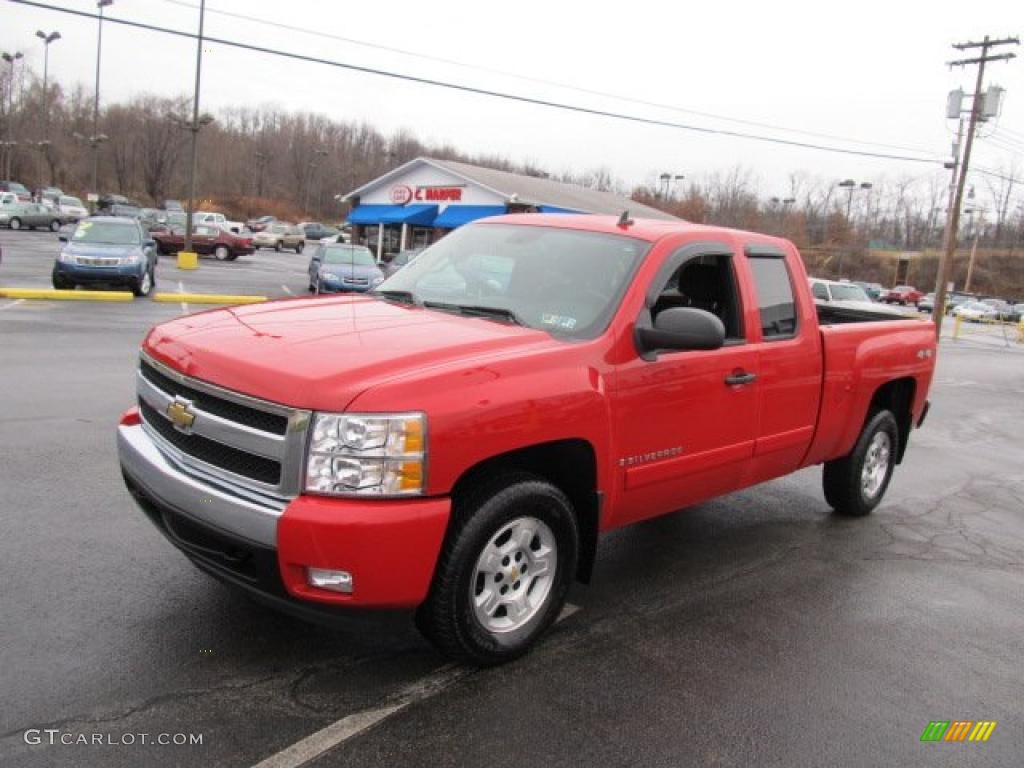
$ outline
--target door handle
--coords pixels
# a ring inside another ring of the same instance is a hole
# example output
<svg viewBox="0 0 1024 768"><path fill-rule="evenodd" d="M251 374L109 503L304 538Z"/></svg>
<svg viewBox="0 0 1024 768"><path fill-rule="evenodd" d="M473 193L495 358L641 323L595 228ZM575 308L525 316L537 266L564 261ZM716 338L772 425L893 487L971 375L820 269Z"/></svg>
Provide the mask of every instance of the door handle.
<svg viewBox="0 0 1024 768"><path fill-rule="evenodd" d="M728 375L724 380L727 385L732 386L740 386L749 384L755 381L757 377L755 373L741 372Z"/></svg>

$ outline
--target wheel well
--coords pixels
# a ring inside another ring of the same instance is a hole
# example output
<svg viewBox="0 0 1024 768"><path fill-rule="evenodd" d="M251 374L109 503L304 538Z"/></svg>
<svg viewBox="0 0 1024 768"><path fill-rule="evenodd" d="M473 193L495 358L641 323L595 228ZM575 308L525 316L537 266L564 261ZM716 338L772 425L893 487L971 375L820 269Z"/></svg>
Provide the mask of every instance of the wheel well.
<svg viewBox="0 0 1024 768"><path fill-rule="evenodd" d="M885 409L891 411L895 417L899 428L899 445L896 459L897 463L901 463L907 446L912 425L912 408L916 387L916 381L912 378L902 378L888 382L880 387L873 396L867 419L878 410Z"/></svg>
<svg viewBox="0 0 1024 768"><path fill-rule="evenodd" d="M511 470L526 471L542 477L560 489L571 501L577 517L580 535L580 548L576 578L585 583L589 581L596 552L597 536L601 501L597 488L597 474L595 453L590 443L582 439L567 439L526 447L494 456L475 464L461 475L452 491L452 497L456 500L477 483L500 472Z"/></svg>

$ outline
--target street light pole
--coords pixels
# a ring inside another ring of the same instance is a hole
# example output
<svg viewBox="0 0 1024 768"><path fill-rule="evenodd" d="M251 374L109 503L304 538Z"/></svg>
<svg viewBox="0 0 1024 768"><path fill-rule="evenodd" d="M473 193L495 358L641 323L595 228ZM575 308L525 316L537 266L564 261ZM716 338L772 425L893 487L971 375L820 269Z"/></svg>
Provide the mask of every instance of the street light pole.
<svg viewBox="0 0 1024 768"><path fill-rule="evenodd" d="M44 47L44 76L42 93L43 105L44 134L42 140L46 143L39 146L45 147L48 156L49 150L49 112L48 89L48 53L50 44L62 38L58 30L48 34L38 29L35 35L43 41ZM53 183L52 171L51 169L50 183ZM41 173L39 173L40 179L40 187L42 183ZM41 148L40 157L42 160L43 152Z"/></svg>
<svg viewBox="0 0 1024 768"><path fill-rule="evenodd" d="M200 0L200 9L199 28L197 41L196 70L193 105L193 114L190 128L192 133L191 142L191 153L188 195L186 215L186 226L184 238L184 250L192 253L192 225L194 210L195 186L195 180L197 169L198 133L200 128L199 115L199 109L203 44L203 35L205 12L205 0Z"/></svg>
<svg viewBox="0 0 1024 768"><path fill-rule="evenodd" d="M846 179L838 184L838 186L847 190L848 194L848 202L846 210L846 222L852 233L851 217L853 193L859 189L865 191L872 189L873 185L867 181L859 184L852 179ZM838 277L842 279L843 265L843 251L841 248L837 265Z"/></svg>
<svg viewBox="0 0 1024 768"><path fill-rule="evenodd" d="M113 4L113 0L97 0L98 18L97 53L94 93L93 118L93 127L92 134L94 138L100 135L98 124L99 120L100 79L101 65L102 35L102 26L104 14L104 8ZM93 193L98 195L98 157L100 141L92 141L92 148L93 157L91 186Z"/></svg>

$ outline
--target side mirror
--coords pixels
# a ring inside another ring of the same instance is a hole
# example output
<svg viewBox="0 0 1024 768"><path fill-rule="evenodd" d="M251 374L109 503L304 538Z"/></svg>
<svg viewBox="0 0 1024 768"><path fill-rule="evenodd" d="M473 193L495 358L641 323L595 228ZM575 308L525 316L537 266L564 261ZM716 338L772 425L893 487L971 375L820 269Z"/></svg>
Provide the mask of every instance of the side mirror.
<svg viewBox="0 0 1024 768"><path fill-rule="evenodd" d="M144 246L148 248L152 248L156 247L156 241L152 239L151 239L144 241Z"/></svg>
<svg viewBox="0 0 1024 768"><path fill-rule="evenodd" d="M714 350L723 346L725 339L725 329L721 320L711 313L701 309L681 307L663 309L656 317L653 328L637 327L636 332L637 344L642 354L652 352L660 349L681 350Z"/></svg>
<svg viewBox="0 0 1024 768"><path fill-rule="evenodd" d="M69 240L68 236L64 235L60 235L58 238L59 242L63 243L67 243L70 241Z"/></svg>

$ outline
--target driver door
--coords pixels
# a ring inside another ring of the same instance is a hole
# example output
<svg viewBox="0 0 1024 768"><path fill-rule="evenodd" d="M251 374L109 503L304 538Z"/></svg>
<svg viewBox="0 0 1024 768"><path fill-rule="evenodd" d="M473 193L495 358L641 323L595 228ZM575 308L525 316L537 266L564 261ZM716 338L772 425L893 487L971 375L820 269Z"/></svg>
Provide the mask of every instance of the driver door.
<svg viewBox="0 0 1024 768"><path fill-rule="evenodd" d="M652 316L670 306L689 306L713 312L726 326L726 344L717 350L658 351L651 360L638 356L618 368L614 375L613 417L616 437L615 455L619 500L613 525L621 525L673 511L743 486L755 446L759 403L757 378L758 354L747 341L732 250L728 246L704 243L684 247L669 257L648 292Z"/></svg>

